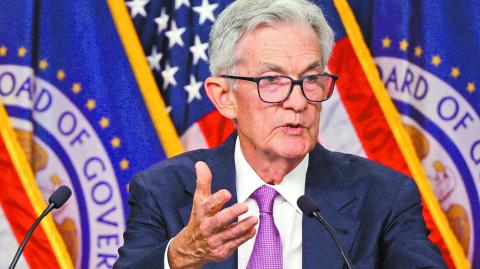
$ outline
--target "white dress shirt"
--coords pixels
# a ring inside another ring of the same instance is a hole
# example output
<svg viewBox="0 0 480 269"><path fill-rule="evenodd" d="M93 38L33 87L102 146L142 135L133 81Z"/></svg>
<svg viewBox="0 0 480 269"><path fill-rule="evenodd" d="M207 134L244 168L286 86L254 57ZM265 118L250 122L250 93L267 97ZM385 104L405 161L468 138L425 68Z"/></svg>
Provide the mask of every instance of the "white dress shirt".
<svg viewBox="0 0 480 269"><path fill-rule="evenodd" d="M283 265L285 269L293 269L302 268L302 213L296 204L297 200L305 191L305 184L309 158L308 153L300 164L293 170L285 176L280 184L276 185L269 185L279 193L274 201L273 214L275 224L279 232L282 241ZM259 209L255 200L250 197L254 191L265 183L255 172L245 159L241 151L239 138L237 138L235 149L236 184L237 198L238 202L247 204L249 211L238 218L241 220L252 215L259 217ZM256 235L238 248L238 268L246 268L253 249ZM258 229L258 223L256 228Z"/></svg>
<svg viewBox="0 0 480 269"><path fill-rule="evenodd" d="M279 232L282 243L283 265L284 269L293 269L302 268L302 213L296 204L297 200L305 191L305 184L309 158L308 153L298 166L284 177L281 183L277 185L269 185L279 193L274 200L273 215L275 224ZM265 183L255 172L245 159L241 150L239 138L237 137L234 156L236 175L236 183L237 199L239 203L244 203L249 207L248 212L240 216L239 221L253 215L259 218L259 209L255 200L250 197L254 191ZM255 242L256 235L238 248L238 269L246 268ZM164 269L170 269L167 255L169 246L173 238L169 242L166 249L164 259ZM258 223L256 227L258 231Z"/></svg>

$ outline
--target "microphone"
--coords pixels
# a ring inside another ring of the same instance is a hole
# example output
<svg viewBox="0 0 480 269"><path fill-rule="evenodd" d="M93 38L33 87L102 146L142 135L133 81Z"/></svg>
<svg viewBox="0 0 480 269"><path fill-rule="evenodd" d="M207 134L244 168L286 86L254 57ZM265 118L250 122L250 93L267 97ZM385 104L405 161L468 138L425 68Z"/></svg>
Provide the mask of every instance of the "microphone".
<svg viewBox="0 0 480 269"><path fill-rule="evenodd" d="M61 185L57 190L52 193L48 200L49 202L49 208L52 204L53 209L57 209L63 206L68 199L70 198L71 194L71 189L64 185Z"/></svg>
<svg viewBox="0 0 480 269"><path fill-rule="evenodd" d="M51 194L48 200L49 203L47 207L36 220L26 235L18 249L8 269L14 269L24 249L27 242L35 229L44 217L54 209L57 209L63 206L70 197L72 192L67 186L62 185L56 190Z"/></svg>
<svg viewBox="0 0 480 269"><path fill-rule="evenodd" d="M354 268L351 262L338 239L334 230L322 216L320 215L319 208L311 198L303 194L297 201L298 206L304 214L309 217L313 217L319 221L326 229L335 242L339 250L339 251L343 258L345 263L349 269L353 269Z"/></svg>

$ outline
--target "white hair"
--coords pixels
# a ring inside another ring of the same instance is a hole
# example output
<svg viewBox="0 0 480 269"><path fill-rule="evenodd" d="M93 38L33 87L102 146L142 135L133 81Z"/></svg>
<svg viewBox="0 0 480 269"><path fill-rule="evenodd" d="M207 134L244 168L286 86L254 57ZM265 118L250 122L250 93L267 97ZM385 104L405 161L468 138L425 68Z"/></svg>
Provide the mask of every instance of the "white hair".
<svg viewBox="0 0 480 269"><path fill-rule="evenodd" d="M223 10L214 24L210 33L209 44L210 72L215 76L232 73L235 66L239 59L236 49L240 40L245 34L254 30L261 25L272 25L278 23L300 23L306 26L312 27L318 39L320 45L322 57L321 62L324 68L330 56L334 40L334 35L332 30L326 21L320 8L314 4L306 0L237 0Z"/></svg>

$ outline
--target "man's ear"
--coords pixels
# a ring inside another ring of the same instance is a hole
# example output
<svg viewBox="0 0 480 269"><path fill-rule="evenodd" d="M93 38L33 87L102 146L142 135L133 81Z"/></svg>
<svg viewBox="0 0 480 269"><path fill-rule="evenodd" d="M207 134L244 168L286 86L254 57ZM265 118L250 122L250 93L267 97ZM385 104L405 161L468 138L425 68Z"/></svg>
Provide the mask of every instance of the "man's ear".
<svg viewBox="0 0 480 269"><path fill-rule="evenodd" d="M232 119L236 119L236 105L232 90L231 90L228 82L226 79L217 77L208 77L205 81L204 86L207 94L209 98L221 114L227 118Z"/></svg>

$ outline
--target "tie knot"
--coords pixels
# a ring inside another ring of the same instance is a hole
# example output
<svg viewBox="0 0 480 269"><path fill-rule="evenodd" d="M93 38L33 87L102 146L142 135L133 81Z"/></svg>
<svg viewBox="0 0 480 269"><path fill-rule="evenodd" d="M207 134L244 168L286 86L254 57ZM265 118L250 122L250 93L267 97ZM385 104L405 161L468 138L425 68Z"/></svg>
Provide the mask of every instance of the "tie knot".
<svg viewBox="0 0 480 269"><path fill-rule="evenodd" d="M256 200L257 204L258 204L260 213L267 213L272 214L273 209L273 205L274 199L278 193L277 192L276 190L266 185L264 185L260 187L252 194L252 198Z"/></svg>

